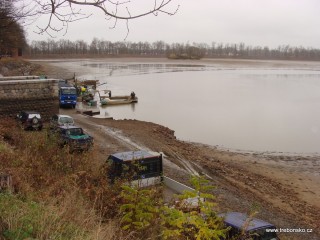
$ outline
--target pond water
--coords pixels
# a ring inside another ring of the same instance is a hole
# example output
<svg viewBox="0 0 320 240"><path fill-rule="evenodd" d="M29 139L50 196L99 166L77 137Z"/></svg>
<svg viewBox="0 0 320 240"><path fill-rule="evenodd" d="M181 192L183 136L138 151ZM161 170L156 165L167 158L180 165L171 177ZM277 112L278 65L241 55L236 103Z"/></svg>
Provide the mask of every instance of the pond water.
<svg viewBox="0 0 320 240"><path fill-rule="evenodd" d="M203 62L160 62L153 63L143 62L107 62L103 60L82 60L80 61L56 62L51 64L69 68L82 78L87 79L99 79L101 83L107 83L100 87L110 89L113 95L129 95L131 91L135 92L139 99L137 104L117 106L108 106L101 109L102 115L111 116L116 119L135 119L153 122L166 126L174 130L178 139L214 145L234 150L243 150L297 153L320 153L320 64L310 62L278 65L271 61L257 66L249 63L245 65Z"/></svg>

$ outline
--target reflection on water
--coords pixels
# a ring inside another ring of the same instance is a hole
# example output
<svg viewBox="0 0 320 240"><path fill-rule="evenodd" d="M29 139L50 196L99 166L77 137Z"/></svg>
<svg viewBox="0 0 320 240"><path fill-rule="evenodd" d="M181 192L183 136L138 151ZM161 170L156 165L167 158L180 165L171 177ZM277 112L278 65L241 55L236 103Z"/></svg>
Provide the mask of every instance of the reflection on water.
<svg viewBox="0 0 320 240"><path fill-rule="evenodd" d="M101 83L108 83L102 87L112 90L113 95L127 95L134 90L139 99L139 103L135 104L116 106L111 106L101 109L103 115L113 117L117 119L136 119L158 123L175 130L177 137L186 140L221 146L234 149L306 153L320 152L320 77L318 65L305 63L301 69L295 67L278 69L269 66L256 68L250 66L239 68L234 66L219 64L197 64L137 63L113 63L85 60L87 61L69 62L68 66L84 78L99 79Z"/></svg>
<svg viewBox="0 0 320 240"><path fill-rule="evenodd" d="M201 65L185 64L167 64L153 63L149 64L139 63L141 64L133 63L128 64L108 63L85 63L81 66L92 68L102 69L107 72L109 71L109 76L118 75L136 75L156 73L172 72L193 71L201 71L214 70L217 69L212 66Z"/></svg>

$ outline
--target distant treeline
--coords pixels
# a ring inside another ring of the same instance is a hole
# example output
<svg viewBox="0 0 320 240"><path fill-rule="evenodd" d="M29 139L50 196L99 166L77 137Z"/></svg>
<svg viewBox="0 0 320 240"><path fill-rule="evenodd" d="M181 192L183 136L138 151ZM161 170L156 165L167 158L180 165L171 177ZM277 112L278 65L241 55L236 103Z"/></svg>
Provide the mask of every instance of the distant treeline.
<svg viewBox="0 0 320 240"><path fill-rule="evenodd" d="M211 45L204 43L178 43L168 44L163 41L157 41L152 43L146 42L129 42L125 41L119 42L113 42L94 38L90 43L80 40L75 41L65 40L60 40L56 41L52 39L45 41L33 41L28 46L24 54L31 57L52 56L58 55L79 56L95 56L99 57L106 56L133 56L156 57L160 57L194 59L199 59L204 57L209 58L232 58L255 59L307 60L320 60L320 49L299 47L294 47L287 45L283 45L273 49L268 47L254 46L249 46L242 43L236 44L212 43Z"/></svg>

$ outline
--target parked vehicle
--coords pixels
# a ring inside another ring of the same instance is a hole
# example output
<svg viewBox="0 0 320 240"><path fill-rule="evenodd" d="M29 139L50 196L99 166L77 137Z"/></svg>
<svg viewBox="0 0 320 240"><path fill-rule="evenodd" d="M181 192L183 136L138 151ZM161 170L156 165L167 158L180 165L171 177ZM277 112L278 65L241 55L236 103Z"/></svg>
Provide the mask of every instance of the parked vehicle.
<svg viewBox="0 0 320 240"><path fill-rule="evenodd" d="M161 182L162 170L162 155L151 154L145 151L132 151L128 152L123 152L115 153L109 156L107 161L110 167L109 176L108 176L112 183L116 178L120 179L120 178L124 179L125 178L135 181L140 180L141 182L140 184L147 186L156 184Z"/></svg>
<svg viewBox="0 0 320 240"><path fill-rule="evenodd" d="M40 113L39 112L31 111L22 111L17 114L17 118L21 126L24 130L40 130L43 128L43 124Z"/></svg>
<svg viewBox="0 0 320 240"><path fill-rule="evenodd" d="M108 157L107 162L109 166L108 177L112 185L117 179L129 183L134 186L145 187L151 186L163 183L163 198L165 202L171 202L175 198L174 194L182 194L186 191L193 192L196 190L169 177L163 175L163 159L162 154L152 153L145 151L131 151L127 152L121 152L112 154ZM199 201L198 197L192 197L182 200L175 199L177 204L186 211L192 211L199 208L198 201ZM200 201L205 201L202 197Z"/></svg>
<svg viewBox="0 0 320 240"><path fill-rule="evenodd" d="M50 129L55 129L60 126L74 126L74 121L72 117L68 115L55 114L51 119L50 122Z"/></svg>
<svg viewBox="0 0 320 240"><path fill-rule="evenodd" d="M64 82L59 82L59 101L60 107L66 106L70 106L74 108L75 108L77 101L77 92L76 88L68 84L63 81Z"/></svg>
<svg viewBox="0 0 320 240"><path fill-rule="evenodd" d="M259 219L255 218L250 219L246 214L238 212L231 212L227 213L219 214L219 216L223 217L225 225L231 228L227 235L228 235L226 239L233 239L238 236L244 229L245 233L249 236L254 240L277 240L279 239L276 233L277 230L275 226L272 224Z"/></svg>
<svg viewBox="0 0 320 240"><path fill-rule="evenodd" d="M109 169L108 177L112 183L117 179L122 179L131 180L131 184L138 184L142 187L155 185L162 182L166 186L172 190L170 191L179 194L184 192L185 190L190 191L194 191L194 189L176 181L168 177L163 175L163 158L162 154L155 153L151 153L146 151L130 151L126 152L121 152L112 154L108 157L107 162L110 168Z"/></svg>
<svg viewBox="0 0 320 240"><path fill-rule="evenodd" d="M59 126L55 132L57 135L59 145L62 146L68 145L70 149L71 152L76 151L89 150L93 145L93 139L94 138L89 135L84 133L83 129L81 127L73 126Z"/></svg>

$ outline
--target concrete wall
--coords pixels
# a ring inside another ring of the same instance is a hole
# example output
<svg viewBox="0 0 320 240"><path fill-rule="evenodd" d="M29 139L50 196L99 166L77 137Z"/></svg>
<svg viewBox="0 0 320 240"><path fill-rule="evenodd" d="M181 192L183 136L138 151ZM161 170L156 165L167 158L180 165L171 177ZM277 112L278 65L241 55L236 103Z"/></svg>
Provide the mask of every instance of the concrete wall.
<svg viewBox="0 0 320 240"><path fill-rule="evenodd" d="M58 79L46 79L24 80L15 80L1 79L0 77L0 117L10 116L13 117L20 111L26 110L32 111L36 111L40 112L44 120L48 120L52 115L59 112L58 89Z"/></svg>

